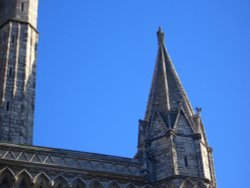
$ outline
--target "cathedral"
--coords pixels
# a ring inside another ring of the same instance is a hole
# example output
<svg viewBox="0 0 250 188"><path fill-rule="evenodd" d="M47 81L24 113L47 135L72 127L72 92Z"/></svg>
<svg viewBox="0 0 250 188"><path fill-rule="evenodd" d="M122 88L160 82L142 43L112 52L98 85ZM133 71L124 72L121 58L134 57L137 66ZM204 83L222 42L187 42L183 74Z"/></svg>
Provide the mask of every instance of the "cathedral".
<svg viewBox="0 0 250 188"><path fill-rule="evenodd" d="M60 149L32 146L33 135L34 105L36 82L36 57L38 41L37 18L38 0L0 0L0 188L155 188L216 188L216 181L213 161L212 150L209 146L200 114L202 110L198 108L194 112L180 80L172 63L164 43L164 34L160 28L157 33L158 43L158 49L154 72L144 120L139 120L138 129L138 148L134 158L129 158Z"/></svg>

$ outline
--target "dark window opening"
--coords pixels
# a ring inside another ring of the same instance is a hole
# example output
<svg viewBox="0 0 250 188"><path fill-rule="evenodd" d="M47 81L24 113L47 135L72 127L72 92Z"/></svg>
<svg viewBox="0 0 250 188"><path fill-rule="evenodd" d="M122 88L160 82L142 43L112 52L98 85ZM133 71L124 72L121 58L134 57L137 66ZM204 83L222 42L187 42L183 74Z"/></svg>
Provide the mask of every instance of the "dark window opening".
<svg viewBox="0 0 250 188"><path fill-rule="evenodd" d="M35 51L37 51L38 45L39 44L35 43Z"/></svg>
<svg viewBox="0 0 250 188"><path fill-rule="evenodd" d="M10 186L7 180L7 179L6 177L2 183L0 183L0 187L3 188L10 188Z"/></svg>
<svg viewBox="0 0 250 188"><path fill-rule="evenodd" d="M24 11L24 3L22 3L21 6L21 10Z"/></svg>
<svg viewBox="0 0 250 188"><path fill-rule="evenodd" d="M9 77L13 76L12 75L12 68L9 68Z"/></svg>
<svg viewBox="0 0 250 188"><path fill-rule="evenodd" d="M11 38L11 43L13 44L15 41L15 36L13 34Z"/></svg>
<svg viewBox="0 0 250 188"><path fill-rule="evenodd" d="M39 184L38 188L44 188L43 183L44 182L40 182L40 186Z"/></svg>
<svg viewBox="0 0 250 188"><path fill-rule="evenodd" d="M19 186L19 188L27 188L28 187L25 181L23 180L22 180Z"/></svg>
<svg viewBox="0 0 250 188"><path fill-rule="evenodd" d="M63 188L62 184L60 184L56 187L59 188Z"/></svg>
<svg viewBox="0 0 250 188"><path fill-rule="evenodd" d="M184 158L185 166L188 167L188 162L187 157Z"/></svg>
<svg viewBox="0 0 250 188"><path fill-rule="evenodd" d="M10 102L7 102L6 105L6 111L9 111L10 107Z"/></svg>

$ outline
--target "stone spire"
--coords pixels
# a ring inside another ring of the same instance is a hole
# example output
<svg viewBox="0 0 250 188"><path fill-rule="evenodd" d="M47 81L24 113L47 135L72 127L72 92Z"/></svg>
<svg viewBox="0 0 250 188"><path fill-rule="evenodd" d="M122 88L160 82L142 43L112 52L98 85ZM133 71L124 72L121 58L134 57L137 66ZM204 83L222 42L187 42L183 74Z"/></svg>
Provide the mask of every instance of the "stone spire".
<svg viewBox="0 0 250 188"><path fill-rule="evenodd" d="M147 107L145 118L146 121L150 121L152 114L156 111L162 114L163 116L170 111L174 111L178 109L181 104L185 112L189 116L193 116L193 111L189 101L183 87L181 82L176 72L166 48L164 42L164 34L160 27L157 33L158 39L158 51L155 68L149 97Z"/></svg>
<svg viewBox="0 0 250 188"><path fill-rule="evenodd" d="M205 138L204 128L200 116L200 109L197 110L197 114L194 114L192 108L182 85L169 56L164 44L164 34L160 28L157 33L158 39L158 51L154 73L146 113L145 120L139 120L139 133L137 158L142 161L142 166L141 168L147 179L152 182L170 180L174 187L197 187L193 185L185 182L181 185L177 183L179 178L188 179L194 179L199 178L200 182L205 180L211 185L216 185L211 151Z"/></svg>

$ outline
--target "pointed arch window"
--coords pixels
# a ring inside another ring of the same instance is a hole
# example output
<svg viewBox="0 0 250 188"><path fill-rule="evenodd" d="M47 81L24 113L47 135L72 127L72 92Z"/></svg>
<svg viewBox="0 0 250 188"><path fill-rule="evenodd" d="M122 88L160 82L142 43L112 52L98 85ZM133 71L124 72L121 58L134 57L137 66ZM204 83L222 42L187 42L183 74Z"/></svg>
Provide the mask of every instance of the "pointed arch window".
<svg viewBox="0 0 250 188"><path fill-rule="evenodd" d="M130 183L130 184L125 187L127 188L136 188L134 184Z"/></svg>
<svg viewBox="0 0 250 188"><path fill-rule="evenodd" d="M58 176L54 181L55 182L54 187L55 188L66 188L68 184L67 180L62 176Z"/></svg>
<svg viewBox="0 0 250 188"><path fill-rule="evenodd" d="M38 186L38 188L45 188L45 186L43 182L41 182Z"/></svg>
<svg viewBox="0 0 250 188"><path fill-rule="evenodd" d="M194 188L195 187L191 181L187 179L187 180L184 181L181 187L182 188Z"/></svg>
<svg viewBox="0 0 250 188"><path fill-rule="evenodd" d="M109 184L108 188L120 188L119 184L118 184L114 182L110 183L112 184Z"/></svg>
<svg viewBox="0 0 250 188"><path fill-rule="evenodd" d="M0 188L10 188L12 187L14 182L15 182L15 176L12 170L8 168L6 168L0 171Z"/></svg>
<svg viewBox="0 0 250 188"><path fill-rule="evenodd" d="M95 181L90 184L90 188L103 188L103 186L100 182L96 181Z"/></svg>
<svg viewBox="0 0 250 188"><path fill-rule="evenodd" d="M71 187L76 188L85 188L86 187L84 182L81 181L83 180L77 179L73 181L73 186Z"/></svg>
<svg viewBox="0 0 250 188"><path fill-rule="evenodd" d="M0 184L0 188L10 188L9 182L8 181L6 177Z"/></svg>
<svg viewBox="0 0 250 188"><path fill-rule="evenodd" d="M20 183L18 188L28 188L29 187L25 181L23 179Z"/></svg>
<svg viewBox="0 0 250 188"><path fill-rule="evenodd" d="M61 183L57 185L56 188L64 188L63 183L62 185Z"/></svg>
<svg viewBox="0 0 250 188"><path fill-rule="evenodd" d="M50 183L50 178L49 180L48 176L43 173L39 174L36 178L35 176L35 184L34 188L48 188Z"/></svg>

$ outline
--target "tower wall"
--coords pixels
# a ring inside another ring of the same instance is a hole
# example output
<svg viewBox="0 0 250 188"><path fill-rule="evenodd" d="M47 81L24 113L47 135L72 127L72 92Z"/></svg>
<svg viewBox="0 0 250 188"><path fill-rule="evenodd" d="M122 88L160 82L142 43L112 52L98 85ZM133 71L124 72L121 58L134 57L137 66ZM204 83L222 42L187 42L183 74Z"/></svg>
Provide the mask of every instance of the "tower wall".
<svg viewBox="0 0 250 188"><path fill-rule="evenodd" d="M21 1L17 0L2 0L0 6L0 76L0 141L18 144L32 144L33 132L34 101L35 95L36 67L36 55L38 38L38 34L36 29L37 11L38 0L25 0Z"/></svg>
<svg viewBox="0 0 250 188"><path fill-rule="evenodd" d="M16 20L16 21L29 23L31 25L36 29L37 25L37 18L38 0L1 0L0 3L0 24L1 26L5 23L11 20Z"/></svg>

